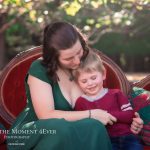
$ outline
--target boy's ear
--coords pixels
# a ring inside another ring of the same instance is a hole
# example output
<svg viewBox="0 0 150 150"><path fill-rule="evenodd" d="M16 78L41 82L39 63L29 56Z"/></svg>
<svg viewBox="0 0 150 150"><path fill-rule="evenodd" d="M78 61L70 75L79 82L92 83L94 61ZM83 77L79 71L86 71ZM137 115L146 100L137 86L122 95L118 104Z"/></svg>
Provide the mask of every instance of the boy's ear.
<svg viewBox="0 0 150 150"><path fill-rule="evenodd" d="M107 79L106 78L106 69L104 69L103 74L103 80Z"/></svg>

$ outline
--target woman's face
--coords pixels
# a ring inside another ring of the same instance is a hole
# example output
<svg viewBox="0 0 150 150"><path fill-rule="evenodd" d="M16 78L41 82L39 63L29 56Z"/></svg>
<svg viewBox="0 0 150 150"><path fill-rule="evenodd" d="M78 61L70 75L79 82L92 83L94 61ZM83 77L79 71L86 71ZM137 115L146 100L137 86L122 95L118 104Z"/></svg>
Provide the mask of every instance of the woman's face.
<svg viewBox="0 0 150 150"><path fill-rule="evenodd" d="M83 55L83 49L79 40L77 40L77 42L70 48L65 50L61 50L59 51L59 55L58 59L61 66L62 67L68 69L75 69L79 66L81 58Z"/></svg>

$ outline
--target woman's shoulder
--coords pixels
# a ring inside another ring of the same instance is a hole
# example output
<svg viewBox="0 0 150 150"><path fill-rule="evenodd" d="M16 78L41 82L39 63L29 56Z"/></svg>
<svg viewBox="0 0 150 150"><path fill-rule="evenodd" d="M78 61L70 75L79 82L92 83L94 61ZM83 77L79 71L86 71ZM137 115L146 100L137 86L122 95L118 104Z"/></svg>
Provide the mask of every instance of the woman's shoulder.
<svg viewBox="0 0 150 150"><path fill-rule="evenodd" d="M52 82L48 76L47 72L47 68L42 64L42 59L40 58L41 59L37 59L32 62L29 69L28 73L33 76L45 82L50 83Z"/></svg>
<svg viewBox="0 0 150 150"><path fill-rule="evenodd" d="M42 64L42 58L40 58L35 60L31 63L30 68L31 69L35 69L36 71L37 67L39 70L40 68L43 69L41 68L46 69Z"/></svg>

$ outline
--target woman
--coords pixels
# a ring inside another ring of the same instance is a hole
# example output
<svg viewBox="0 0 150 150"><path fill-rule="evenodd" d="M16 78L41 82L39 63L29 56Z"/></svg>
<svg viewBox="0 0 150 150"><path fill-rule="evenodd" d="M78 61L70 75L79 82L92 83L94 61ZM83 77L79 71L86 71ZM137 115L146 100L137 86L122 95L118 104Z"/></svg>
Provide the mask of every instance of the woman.
<svg viewBox="0 0 150 150"><path fill-rule="evenodd" d="M44 150L84 150L82 149L91 150L111 150L112 148L104 125L111 124L115 122L116 118L110 114L104 111L99 109L95 109L91 111L92 115L90 114L88 110L84 111L72 111L76 100L82 93L81 91L73 80L71 72L72 69L76 69L79 65L81 60L85 60L84 59L89 50L88 46L85 40L82 35L77 28L70 24L65 22L57 22L46 26L44 31L43 48L43 58L37 60L33 62L30 68L26 78L26 92L28 100L27 105L25 109L19 116L11 128L10 134L16 138L8 138L8 149L22 149L29 150L27 149ZM143 124L141 119L137 116L134 120L131 127L132 131L137 134L141 129ZM90 115L93 118L89 118Z"/></svg>

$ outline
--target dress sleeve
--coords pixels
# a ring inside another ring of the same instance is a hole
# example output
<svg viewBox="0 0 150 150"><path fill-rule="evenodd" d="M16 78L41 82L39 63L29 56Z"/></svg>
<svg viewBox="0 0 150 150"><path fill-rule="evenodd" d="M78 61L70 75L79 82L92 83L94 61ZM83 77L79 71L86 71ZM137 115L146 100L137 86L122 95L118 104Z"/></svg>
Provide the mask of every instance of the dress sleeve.
<svg viewBox="0 0 150 150"><path fill-rule="evenodd" d="M41 60L39 59L37 60L35 60L31 65L28 72L27 77L29 74L47 83L52 84L52 80L48 77L46 68L41 64Z"/></svg>
<svg viewBox="0 0 150 150"><path fill-rule="evenodd" d="M126 123L129 124L131 123L134 116L134 112L132 108L130 103L125 95L120 91L119 90L116 94L118 105L120 107L118 112L118 110L116 111L108 112L110 113L116 117L118 122Z"/></svg>

